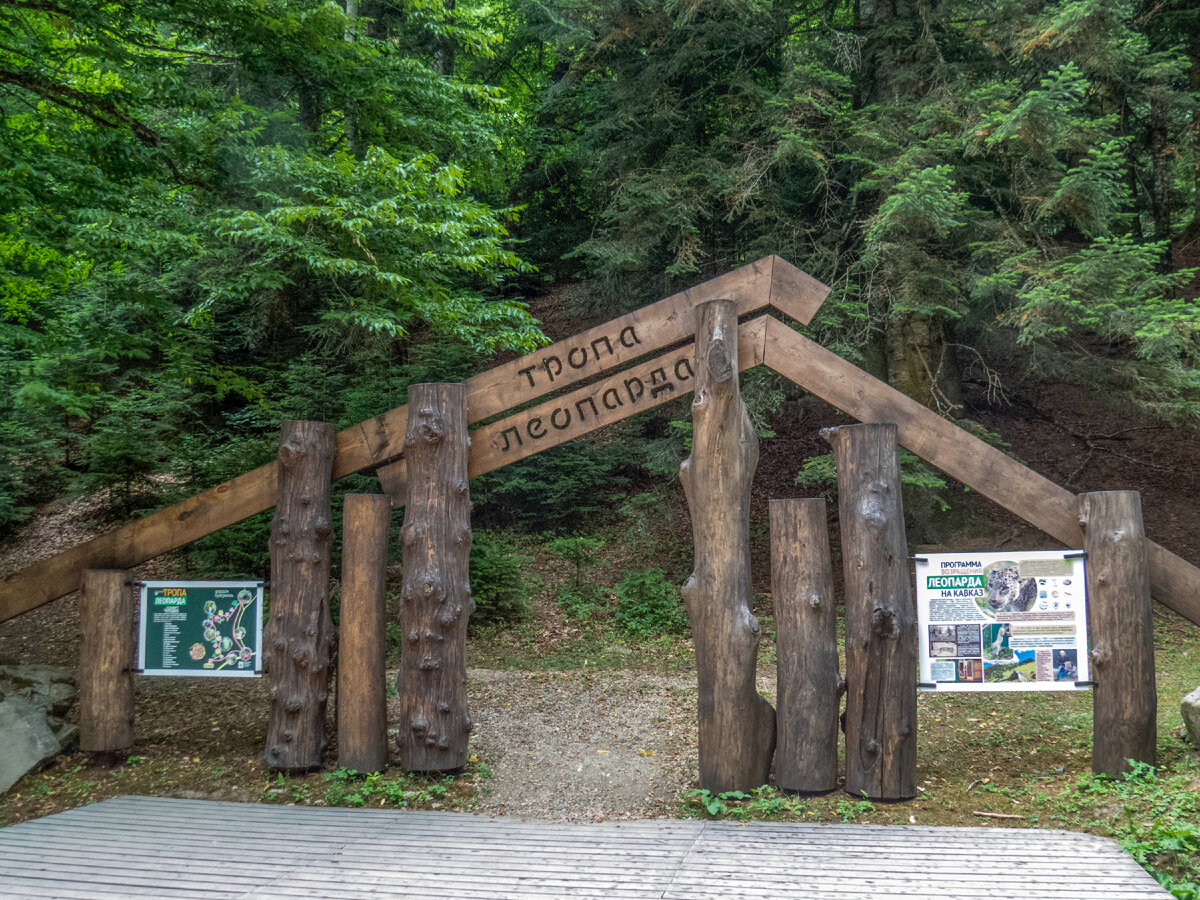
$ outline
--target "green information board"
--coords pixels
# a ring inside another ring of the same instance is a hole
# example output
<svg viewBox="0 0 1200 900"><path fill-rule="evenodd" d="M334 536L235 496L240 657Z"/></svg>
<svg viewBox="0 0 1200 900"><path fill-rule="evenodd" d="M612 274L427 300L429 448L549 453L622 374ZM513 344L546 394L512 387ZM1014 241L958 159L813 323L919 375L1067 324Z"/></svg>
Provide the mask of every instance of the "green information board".
<svg viewBox="0 0 1200 900"><path fill-rule="evenodd" d="M261 674L263 586L261 582L191 581L178 582L141 582L138 668L143 674L236 677L254 677Z"/></svg>

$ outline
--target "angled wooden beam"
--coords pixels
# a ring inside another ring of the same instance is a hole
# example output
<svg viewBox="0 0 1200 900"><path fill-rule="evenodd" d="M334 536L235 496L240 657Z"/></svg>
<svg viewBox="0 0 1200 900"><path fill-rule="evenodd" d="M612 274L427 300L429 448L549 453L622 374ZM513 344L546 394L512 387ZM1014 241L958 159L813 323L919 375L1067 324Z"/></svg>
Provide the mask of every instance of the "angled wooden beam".
<svg viewBox="0 0 1200 900"><path fill-rule="evenodd" d="M467 380L469 423L477 422L681 342L691 337L695 305L716 298L732 298L743 316L770 306L806 325L824 301L830 289L777 256L769 256ZM274 506L278 466L272 462L146 517L0 579L0 623L78 589L83 570L97 568L130 568ZM339 432L332 476L336 479L401 456L407 424L406 405Z"/></svg>
<svg viewBox="0 0 1200 900"><path fill-rule="evenodd" d="M1084 540L1077 496L899 392L775 319L766 320L765 365L862 422L896 423L899 430L899 443L955 479L967 485L1072 548L1082 548ZM1146 545L1153 595L1158 601L1200 625L1200 570L1148 539Z"/></svg>
<svg viewBox="0 0 1200 900"><path fill-rule="evenodd" d="M693 358L694 344L688 343L669 352L571 392L472 431L468 467L470 477L489 472L588 434L598 429L691 393L694 386ZM762 316L738 326L738 367L744 371L762 364L768 316ZM397 508L403 505L407 480L407 463L402 459L377 470L382 487Z"/></svg>

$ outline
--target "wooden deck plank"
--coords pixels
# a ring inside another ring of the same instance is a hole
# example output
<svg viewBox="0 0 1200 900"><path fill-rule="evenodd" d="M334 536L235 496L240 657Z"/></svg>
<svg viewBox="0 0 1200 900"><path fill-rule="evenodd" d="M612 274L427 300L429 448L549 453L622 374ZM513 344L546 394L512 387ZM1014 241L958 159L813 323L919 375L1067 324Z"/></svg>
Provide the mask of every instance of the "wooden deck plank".
<svg viewBox="0 0 1200 900"><path fill-rule="evenodd" d="M1076 833L996 828L949 828L681 821L646 821L564 825L452 813L277 806L127 797L0 829L0 896L69 898L126 896L254 898L310 897L493 900L554 900L559 897L631 900L681 900L893 897L900 900L1006 897L1085 897L1089 900L1145 900L1170 897L1110 840Z"/></svg>

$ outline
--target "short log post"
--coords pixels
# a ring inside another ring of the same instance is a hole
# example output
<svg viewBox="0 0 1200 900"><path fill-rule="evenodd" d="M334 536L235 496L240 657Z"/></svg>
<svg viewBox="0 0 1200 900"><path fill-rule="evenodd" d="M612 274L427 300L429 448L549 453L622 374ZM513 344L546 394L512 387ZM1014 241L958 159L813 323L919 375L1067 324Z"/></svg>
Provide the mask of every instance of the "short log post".
<svg viewBox="0 0 1200 900"><path fill-rule="evenodd" d="M329 608L330 554L332 537L330 491L333 459L336 453L335 430L331 424L308 421L284 421L278 457L277 499L270 540L271 571L270 614L264 635L265 664L268 676L270 704L265 759L270 768L287 771L303 771L321 767L327 743L325 728L330 666L336 639Z"/></svg>
<svg viewBox="0 0 1200 900"><path fill-rule="evenodd" d="M758 456L758 439L739 392L737 312L733 300L714 300L697 306L696 379L692 410L694 426L692 451L679 470L692 519L696 567L682 588L695 644L697 661L700 787L713 792L755 789L768 781L775 744L775 713L770 703L756 692L756 662L761 633L759 622L752 612L749 536L750 487Z"/></svg>
<svg viewBox="0 0 1200 900"><path fill-rule="evenodd" d="M347 494L344 502L342 579L337 680L338 734L338 759L340 767L361 772L379 772L386 768L388 757L387 736L385 650L386 560L391 503L385 495Z"/></svg>
<svg viewBox="0 0 1200 900"><path fill-rule="evenodd" d="M401 627L404 638L398 687L401 709L397 742L405 771L453 771L467 763L468 736L472 727L466 696L466 636L468 619L475 606L469 587L469 556L471 544L466 387L462 384L422 384L410 386L408 423L404 447L408 470L402 542L403 572L401 594Z"/></svg>
<svg viewBox="0 0 1200 900"><path fill-rule="evenodd" d="M134 744L134 694L133 671L135 664L134 602L129 573L123 570L88 570L83 573L80 612L82 634L79 682L80 726L80 749L114 762Z"/></svg>
<svg viewBox="0 0 1200 900"><path fill-rule="evenodd" d="M865 424L824 429L821 434L834 450L836 458L845 585L846 654L846 793L881 800L909 799L916 795L916 727L917 635L903 516L896 426L892 424Z"/></svg>
<svg viewBox="0 0 1200 900"><path fill-rule="evenodd" d="M836 616L825 501L820 499L770 500L771 569L777 655L777 728L776 785L783 791L811 794L826 793L836 789L838 773L838 727L841 678L838 667Z"/></svg>
<svg viewBox="0 0 1200 900"><path fill-rule="evenodd" d="M1115 776L1130 770L1128 760L1156 764L1156 719L1157 705L1151 601L1140 495L1137 491L1086 492L1079 497L1080 522L1085 534L1088 629L1091 645L1092 678L1096 683L1093 692L1093 772Z"/></svg>

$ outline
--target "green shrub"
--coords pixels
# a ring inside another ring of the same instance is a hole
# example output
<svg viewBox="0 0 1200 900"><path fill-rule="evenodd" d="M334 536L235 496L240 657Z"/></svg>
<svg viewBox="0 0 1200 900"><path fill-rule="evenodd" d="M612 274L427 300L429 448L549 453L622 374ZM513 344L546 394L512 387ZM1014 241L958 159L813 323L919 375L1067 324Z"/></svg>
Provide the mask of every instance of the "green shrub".
<svg viewBox="0 0 1200 900"><path fill-rule="evenodd" d="M532 558L517 552L517 548L508 537L499 532L479 530L474 532L470 556L470 581L476 608L470 619L471 626L515 622L528 614L530 588L523 574L523 567L533 562Z"/></svg>
<svg viewBox="0 0 1200 900"><path fill-rule="evenodd" d="M629 633L646 637L667 633L685 633L688 624L679 589L676 585L667 581L661 569L650 569L629 574L617 588L618 599L616 617L619 625Z"/></svg>
<svg viewBox="0 0 1200 900"><path fill-rule="evenodd" d="M557 599L560 608L569 620L580 621L590 619L599 608L604 605L604 588L594 581L584 583L583 570L604 564L598 553L605 547L604 539L581 537L557 537L546 545L547 551L562 558L574 566L573 576L569 583L560 588Z"/></svg>

